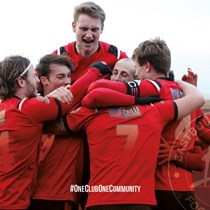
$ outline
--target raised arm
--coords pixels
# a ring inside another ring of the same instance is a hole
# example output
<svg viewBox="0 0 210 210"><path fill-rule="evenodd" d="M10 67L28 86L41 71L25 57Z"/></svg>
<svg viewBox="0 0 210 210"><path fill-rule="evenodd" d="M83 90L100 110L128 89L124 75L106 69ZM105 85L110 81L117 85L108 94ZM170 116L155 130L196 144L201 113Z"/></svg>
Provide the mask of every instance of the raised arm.
<svg viewBox="0 0 210 210"><path fill-rule="evenodd" d="M64 87L60 87L60 88L53 91L52 93L48 94L48 97L53 97L62 102L65 102L73 108L79 104L86 93L87 90L90 84L97 80L101 75L112 74L112 72L110 68L105 64L101 62L97 62L92 65L86 74L85 74L76 81L69 89L69 90ZM71 99L73 94L73 102ZM68 107L67 107L68 109L70 108Z"/></svg>

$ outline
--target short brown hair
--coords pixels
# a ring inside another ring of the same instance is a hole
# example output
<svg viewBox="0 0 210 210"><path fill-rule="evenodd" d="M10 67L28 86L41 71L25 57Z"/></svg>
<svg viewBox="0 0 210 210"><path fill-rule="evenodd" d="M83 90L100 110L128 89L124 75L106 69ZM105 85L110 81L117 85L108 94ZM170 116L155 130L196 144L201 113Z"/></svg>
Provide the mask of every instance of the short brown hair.
<svg viewBox="0 0 210 210"><path fill-rule="evenodd" d="M93 2L84 2L75 7L74 12L74 22L76 23L78 19L80 14L85 14L91 17L95 18L99 18L101 19L102 27L104 26L104 23L106 16L104 11L100 6Z"/></svg>
<svg viewBox="0 0 210 210"><path fill-rule="evenodd" d="M141 67L145 62L149 62L157 72L162 73L163 73L167 76L170 70L171 64L171 53L165 41L160 39L159 37L154 38L156 39L147 40L139 44L137 48L135 49L133 53L132 58L138 62Z"/></svg>
<svg viewBox="0 0 210 210"><path fill-rule="evenodd" d="M48 76L50 72L50 65L53 64L58 64L63 65L67 67L72 71L74 70L74 67L69 57L65 55L50 54L46 54L48 55L43 56L40 60L36 67L36 70L38 74L39 79L42 76Z"/></svg>
<svg viewBox="0 0 210 210"><path fill-rule="evenodd" d="M14 56L9 56L5 58L1 63L0 61L0 99L5 99L10 98L16 93L17 89L17 78L20 77L27 78L28 72L24 73L23 77L21 74L25 71L24 70L30 65L30 61L28 58L16 55Z"/></svg>

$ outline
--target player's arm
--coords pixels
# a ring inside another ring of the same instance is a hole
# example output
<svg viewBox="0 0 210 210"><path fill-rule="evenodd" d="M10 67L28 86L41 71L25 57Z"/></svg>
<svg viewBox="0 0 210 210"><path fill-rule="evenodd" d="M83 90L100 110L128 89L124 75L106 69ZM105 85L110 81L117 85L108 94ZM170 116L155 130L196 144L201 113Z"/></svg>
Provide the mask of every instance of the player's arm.
<svg viewBox="0 0 210 210"><path fill-rule="evenodd" d="M58 100L51 97L39 97L39 99L33 98L31 100L27 100L26 99L27 103L23 102L20 102L24 105L24 109L32 118L33 119L39 121L48 121L60 118L62 116L68 112L70 110L80 103L86 92L90 84L95 81L102 75L110 74L112 73L110 68L106 65L101 63L102 62L98 62L94 64L93 64L88 71L88 72L78 79L69 89L74 97L74 101L70 104L66 103L62 103L58 101ZM32 112L31 111L31 110L36 110ZM39 107L39 109L36 108Z"/></svg>
<svg viewBox="0 0 210 210"><path fill-rule="evenodd" d="M83 98L81 103L82 105L83 106L89 108L103 107L116 106L130 106L134 104L135 103L135 99L133 96L127 95L117 91L107 88L96 88L90 92Z"/></svg>
<svg viewBox="0 0 210 210"><path fill-rule="evenodd" d="M205 166L205 160L204 162L202 158L203 156L203 146L200 141L195 141L194 148L188 151L183 151L182 147L181 146L177 147L171 146L166 143L164 143L160 144L160 149L158 157L159 161L158 160L158 165L161 165L171 161L176 164L176 165L188 170L193 170L200 171L204 170Z"/></svg>
<svg viewBox="0 0 210 210"><path fill-rule="evenodd" d="M205 101L204 97L198 89L194 86L185 82L181 81L177 81L177 83L181 88L185 95L183 98L178 99L174 100L178 108L178 119L181 119L189 114L190 114L198 109L204 105Z"/></svg>
<svg viewBox="0 0 210 210"><path fill-rule="evenodd" d="M70 91L69 90L71 86L69 85L68 85L64 87L62 86L56 89L48 94L47 97L51 97L56 99L63 103L67 103L68 105L72 104L74 99L73 96L72 92Z"/></svg>
<svg viewBox="0 0 210 210"><path fill-rule="evenodd" d="M208 115L204 115L197 121L196 126L197 134L199 137L200 138L207 144L210 144L210 117Z"/></svg>
<svg viewBox="0 0 210 210"><path fill-rule="evenodd" d="M58 88L60 89L55 90L50 94L48 96L54 97L61 101L61 102L65 101L66 103L66 107L64 104L60 104L66 109L68 109L68 110L74 107L79 104L86 93L87 90L90 84L98 79L102 75L111 74L112 72L110 68L105 64L101 62L96 62L89 68L88 72L78 79L69 89L69 90L65 88L63 87ZM72 96L71 96L72 94L74 99L73 101L71 100ZM58 90L62 90L63 91L58 91ZM68 90L69 91L71 92L69 94Z"/></svg>
<svg viewBox="0 0 210 210"><path fill-rule="evenodd" d="M90 85L88 89L88 92L98 88L108 88L119 92L122 93L138 97L143 96L149 96L158 95L160 91L161 85L158 81L154 80L145 80L139 81L141 80L135 80L127 82L123 82L106 80L98 80Z"/></svg>
<svg viewBox="0 0 210 210"><path fill-rule="evenodd" d="M90 84L97 80L101 75L105 75L107 74L111 75L112 73L112 72L108 65L105 64L101 62L97 62L93 64L92 64L90 68L86 74L81 77L70 87L70 91L71 91L74 97L74 102L72 102L76 104L80 103L88 88Z"/></svg>
<svg viewBox="0 0 210 210"><path fill-rule="evenodd" d="M69 113L58 120L51 122L46 123L44 126L44 133L49 133L57 135L68 135L74 132L76 132L82 129L85 123L86 119L86 113L82 112L82 114L76 114L82 109L81 107L72 111L72 114L70 111Z"/></svg>
<svg viewBox="0 0 210 210"><path fill-rule="evenodd" d="M205 161L202 159L203 155L203 149L201 144L199 143L201 142L196 141L193 149L189 150L190 151L183 152L183 156L180 152L178 153L176 158L173 162L177 165L188 170L190 170L203 171L205 167Z"/></svg>
<svg viewBox="0 0 210 210"><path fill-rule="evenodd" d="M114 106L130 106L136 104L143 105L158 102L162 100L158 97L160 96L148 97L137 97L125 94L122 93L108 88L96 88L87 94L82 100L82 106L89 108L105 107Z"/></svg>
<svg viewBox="0 0 210 210"><path fill-rule="evenodd" d="M89 87L87 92L89 93L89 92L98 88L105 88L109 89L114 90L121 93L127 94L127 88L125 83L124 82L120 82L112 81L104 79L102 79L97 81L96 81L92 83Z"/></svg>
<svg viewBox="0 0 210 210"><path fill-rule="evenodd" d="M88 93L84 98L82 102L82 105L86 107L93 107L91 108L97 107L120 106L130 106L134 104L144 105L147 104L158 102L161 100L157 94L159 93L159 92L155 86L151 81L142 81L140 86L138 81L131 81L127 83L123 82L119 82L106 80L98 80L90 85L88 89ZM140 88L142 93L140 98Z"/></svg>

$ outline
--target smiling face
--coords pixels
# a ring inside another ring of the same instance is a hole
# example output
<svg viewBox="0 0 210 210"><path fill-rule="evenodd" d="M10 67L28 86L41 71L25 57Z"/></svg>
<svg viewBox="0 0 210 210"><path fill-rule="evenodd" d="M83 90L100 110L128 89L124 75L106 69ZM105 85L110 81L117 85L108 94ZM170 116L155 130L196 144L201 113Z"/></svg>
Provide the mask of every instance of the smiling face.
<svg viewBox="0 0 210 210"><path fill-rule="evenodd" d="M45 96L54 90L62 86L65 86L71 83L71 74L70 70L67 66L58 64L51 64L50 66L50 70L48 76L41 76L40 80L43 86L43 91Z"/></svg>
<svg viewBox="0 0 210 210"><path fill-rule="evenodd" d="M73 30L76 34L76 48L79 54L80 54L84 57L88 58L89 57L95 52L97 51L98 47L98 42L101 34L103 30L102 25L101 19L99 18L94 18L89 16L85 14L80 14L80 15L78 18L77 22L73 22L72 25Z"/></svg>

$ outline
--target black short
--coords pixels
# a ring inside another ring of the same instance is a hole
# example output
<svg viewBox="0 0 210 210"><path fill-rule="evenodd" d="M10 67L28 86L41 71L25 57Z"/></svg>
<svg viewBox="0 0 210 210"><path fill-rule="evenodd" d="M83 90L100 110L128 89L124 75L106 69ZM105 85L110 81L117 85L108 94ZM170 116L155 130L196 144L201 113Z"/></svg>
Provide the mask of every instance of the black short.
<svg viewBox="0 0 210 210"><path fill-rule="evenodd" d="M147 205L130 204L123 204L121 205L101 205L88 207L85 209L90 210L152 210L151 206Z"/></svg>
<svg viewBox="0 0 210 210"><path fill-rule="evenodd" d="M161 190L157 190L155 191L157 203L157 207L153 209L160 210L195 210L196 204L195 199L194 192L190 191L173 191Z"/></svg>

